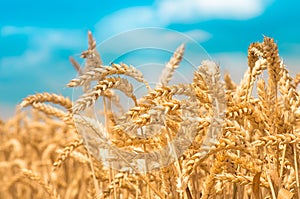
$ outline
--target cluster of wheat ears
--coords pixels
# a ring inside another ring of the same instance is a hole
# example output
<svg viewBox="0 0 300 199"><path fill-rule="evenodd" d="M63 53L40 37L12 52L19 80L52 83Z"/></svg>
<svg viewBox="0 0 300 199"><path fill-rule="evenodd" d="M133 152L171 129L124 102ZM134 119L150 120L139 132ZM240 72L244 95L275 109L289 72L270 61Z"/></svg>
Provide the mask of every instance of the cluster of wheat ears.
<svg viewBox="0 0 300 199"><path fill-rule="evenodd" d="M26 97L20 105L22 107L32 106L31 110L18 110L15 116L7 121L0 121L0 198L150 198L204 198L262 198L283 199L300 198L299 162L300 142L300 101L297 86L300 81L300 74L292 79L278 53L278 48L273 39L264 36L263 42L252 43L248 50L248 68L240 84L235 84L227 73L221 78L219 67L213 61L203 61L195 72L191 83L170 85L169 83L184 54L184 45L179 46L166 65L155 88L151 88L139 70L123 63L104 66L96 49L96 44L90 32L88 38L88 49L82 53L85 63L83 68L74 59L70 60L80 75L68 83L68 87L82 87L82 95L74 102L64 96L47 93L40 93ZM127 78L142 83L147 89L147 93L139 99L135 96L133 86ZM98 111L106 120L102 123L96 120L93 114L96 101L101 101L104 109ZM124 111L118 92L125 94L133 103L132 107ZM145 167L138 167L136 160L145 158ZM151 136L142 136L146 132L151 132ZM117 107L117 112L111 107Z"/></svg>

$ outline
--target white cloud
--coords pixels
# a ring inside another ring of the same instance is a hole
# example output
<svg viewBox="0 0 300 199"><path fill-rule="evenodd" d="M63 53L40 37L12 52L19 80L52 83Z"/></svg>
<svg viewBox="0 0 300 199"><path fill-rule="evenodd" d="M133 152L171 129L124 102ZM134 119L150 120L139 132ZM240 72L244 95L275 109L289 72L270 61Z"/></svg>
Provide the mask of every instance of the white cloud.
<svg viewBox="0 0 300 199"><path fill-rule="evenodd" d="M184 32L184 34L185 34L193 39L197 41L202 41L200 42L206 41L212 37L213 36L209 33L205 31L196 29L194 30L192 30Z"/></svg>
<svg viewBox="0 0 300 199"><path fill-rule="evenodd" d="M225 19L235 19L240 20L247 19L258 16L263 12L266 7L270 2L265 0L226 0L228 1L220 0L163 0L158 3L157 10L160 17L163 20L167 23L179 22L184 23L188 23L205 20L218 18Z"/></svg>
<svg viewBox="0 0 300 199"><path fill-rule="evenodd" d="M14 103L27 95L32 94L40 90L59 93L64 92L63 89L65 85L76 73L72 68L71 64L69 64L68 57L62 59L63 54L61 53L64 51L70 52L75 51L79 53L86 47L86 32L79 30L55 29L50 29L31 27L11 27L4 27L0 30L2 35L1 40L5 40L7 37L11 36L26 35L28 40L26 44L26 49L19 55L7 56L0 59L0 79L7 79L10 83L7 85L0 88L1 92L9 92L12 90L16 90L22 93L22 97L17 98L18 94L14 94L14 97L10 97L11 103ZM7 99L0 99L0 104L5 103ZM11 46L19 45L17 43L12 43Z"/></svg>
<svg viewBox="0 0 300 199"><path fill-rule="evenodd" d="M16 70L21 70L39 67L44 63L51 60L51 56L53 51L60 48L73 49L80 49L84 43L86 38L85 33L77 30L67 30L47 29L32 27L22 27L6 26L0 30L4 40L6 36L15 35L19 34L28 35L29 41L29 47L22 55L18 56L14 56L2 58L0 62L1 69L13 72Z"/></svg>
<svg viewBox="0 0 300 199"><path fill-rule="evenodd" d="M162 22L156 17L158 17L155 12L155 10L150 7L132 7L128 8L122 9L103 18L96 24L96 28L98 35L102 38L106 38L112 35L125 31L133 29L138 28L153 26L161 26L165 25L160 23Z"/></svg>
<svg viewBox="0 0 300 199"><path fill-rule="evenodd" d="M133 7L122 9L114 13L103 18L96 24L96 28L98 35L101 39L107 38L109 36L125 31L136 28L151 27L165 27L174 23L193 23L213 19L226 19L243 20L252 18L260 15L273 0L226 0L228 1L220 0L158 0L153 6Z"/></svg>
<svg viewBox="0 0 300 199"><path fill-rule="evenodd" d="M29 34L33 32L34 30L34 28L32 27L24 27L8 26L4 26L3 28L2 26L0 33L1 31L1 36L6 36L18 34Z"/></svg>
<svg viewBox="0 0 300 199"><path fill-rule="evenodd" d="M136 29L130 31L124 32L101 42L97 47L102 57L105 64L109 64L111 62L118 62L125 57L135 57L135 64L138 60L143 61L141 63L149 63L154 56L161 60L159 57L163 56L163 53L167 53L172 54L180 44L184 43L186 45L185 58L186 58L196 65L201 62L200 57L208 57L206 52L198 42L207 40L210 38L210 34L204 31L198 30L190 31L181 33L173 30L162 28L142 28ZM138 56L144 57L140 60ZM145 53L142 56L141 53Z"/></svg>

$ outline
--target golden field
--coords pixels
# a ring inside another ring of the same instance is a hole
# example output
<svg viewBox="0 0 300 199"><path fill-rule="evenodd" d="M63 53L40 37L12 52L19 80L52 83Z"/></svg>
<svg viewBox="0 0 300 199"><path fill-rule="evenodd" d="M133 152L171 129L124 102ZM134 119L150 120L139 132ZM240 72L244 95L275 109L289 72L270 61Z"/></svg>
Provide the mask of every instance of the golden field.
<svg viewBox="0 0 300 199"><path fill-rule="evenodd" d="M279 56L277 46L273 39L264 37L262 42L251 43L248 50L248 68L239 84L233 82L228 73L221 77L219 68L214 62L204 60L195 72L191 83L170 85L169 83L184 54L184 45L179 46L162 72L157 85L152 88L139 70L134 67L123 63L104 66L96 49L96 43L89 32L88 41L88 49L82 53L85 63L83 69L73 58L71 61L79 75L68 83L68 87L79 87L83 94L74 102L64 96L48 93L40 93L26 97L17 109L16 115L6 121L0 121L0 199L21 198L176 198L194 199L199 198L260 198L283 199L300 198L299 162L300 144L300 101L297 87L300 81L300 74L294 78L290 76L287 68ZM160 161L158 166L146 164L141 168L134 164L125 154L134 154L137 158L155 151L172 152L166 155L159 154L148 162ZM140 98L136 97L131 79L147 87L147 93ZM103 124L96 121L93 115L96 101L102 104L104 110L97 110L104 119ZM128 97L134 105L125 111L120 101L119 92ZM107 150L114 158L101 157L100 149ZM140 136L146 132L156 132L151 136ZM181 150L180 145L188 147ZM109 162L100 161L104 159Z"/></svg>

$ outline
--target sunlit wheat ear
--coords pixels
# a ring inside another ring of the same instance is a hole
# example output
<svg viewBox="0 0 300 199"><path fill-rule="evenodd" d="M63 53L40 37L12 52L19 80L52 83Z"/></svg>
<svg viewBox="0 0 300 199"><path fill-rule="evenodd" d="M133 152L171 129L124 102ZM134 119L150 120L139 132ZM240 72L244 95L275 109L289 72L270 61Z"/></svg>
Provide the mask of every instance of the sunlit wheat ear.
<svg viewBox="0 0 300 199"><path fill-rule="evenodd" d="M170 99L177 95L177 96L182 95L189 96L191 101L195 100L196 95L193 86L190 84L176 84L178 85L166 86L156 87L155 89L148 92L147 95L143 96L139 101L140 103L144 103L146 102L151 103L151 100L161 99L162 98L166 99Z"/></svg>
<svg viewBox="0 0 300 199"><path fill-rule="evenodd" d="M83 144L83 140L74 140L74 141L67 145L59 155L59 156L55 161L53 164L53 166L52 170L55 170L60 167L63 163L70 155L74 150L80 146L84 145Z"/></svg>
<svg viewBox="0 0 300 199"><path fill-rule="evenodd" d="M97 80L100 75L104 70L103 68L95 67L94 67L87 70L77 78L72 79L67 85L69 87L84 86L82 85L88 84L92 81Z"/></svg>
<svg viewBox="0 0 300 199"><path fill-rule="evenodd" d="M274 104L270 107L272 112L277 113L273 111L277 108L277 101L276 103L277 97L278 87L278 83L281 77L280 74L282 74L280 64L281 64L281 60L278 53L278 47L274 41L275 40L268 37L264 37L264 40L262 44L263 46L263 58L266 59L269 78L268 79L268 88L267 86L268 97L269 103ZM273 119L273 113L271 116Z"/></svg>
<svg viewBox="0 0 300 199"><path fill-rule="evenodd" d="M270 104L268 102L267 90L266 85L264 79L259 79L257 82L257 91L258 99L260 100L260 104L259 102L258 106L260 109L261 117L265 120L263 121L268 122L270 118L271 111L270 110Z"/></svg>
<svg viewBox="0 0 300 199"><path fill-rule="evenodd" d="M102 61L100 55L96 49L96 42L93 38L91 33L89 30L88 35L88 48L86 51L82 52L81 57L85 59L85 62L83 68L81 68L80 64L77 62L71 57L70 56L70 61L78 73L82 80L81 79L81 84L83 87L84 92L88 90L90 87L90 81L95 80L94 77L100 71L103 66ZM70 83L66 86L71 86Z"/></svg>
<svg viewBox="0 0 300 199"><path fill-rule="evenodd" d="M81 57L85 59L86 59L86 61L84 69L85 71L91 69L89 68L94 68L98 67L98 68L102 66L102 61L100 55L97 50L96 47L96 42L93 37L91 32L89 30L88 35L88 48L86 51L82 52Z"/></svg>
<svg viewBox="0 0 300 199"><path fill-rule="evenodd" d="M212 61L203 61L201 66L198 68L198 72L206 82L208 89L208 93L212 99L212 111L213 115L211 117L210 125L204 139L202 145L201 150L197 155L198 160L208 154L211 149L217 144L222 133L222 128L224 124L224 117L226 106L225 108L226 102L225 97L224 84L221 82L220 71L219 67ZM197 165L197 161L196 160L190 168L190 162L183 166L190 169L185 169L179 180L178 186L179 190L183 190L187 185L187 183L191 174Z"/></svg>
<svg viewBox="0 0 300 199"><path fill-rule="evenodd" d="M224 155L229 159L229 160L237 165L241 166L240 167L249 171L252 173L257 174L255 173L261 172L261 167L263 163L263 161L250 156L241 157L234 153L230 152L229 152Z"/></svg>
<svg viewBox="0 0 300 199"><path fill-rule="evenodd" d="M132 66L128 66L128 65L121 63L123 64L112 64L112 66L104 66L101 68L91 68L88 70L82 75L77 78L71 80L67 85L67 86L72 87L81 86L86 84L94 80L100 81L104 79L105 77L115 75L125 75L135 79L136 80L145 84L147 88L151 89L148 83L144 78L142 73L138 70Z"/></svg>
<svg viewBox="0 0 300 199"><path fill-rule="evenodd" d="M211 99L209 95L209 92L208 83L205 78L199 71L200 70L196 70L194 73L193 81L192 84L194 91L196 94L197 100L200 106L202 106L208 110L211 109Z"/></svg>
<svg viewBox="0 0 300 199"><path fill-rule="evenodd" d="M127 79L118 77L118 79L120 82L119 84L114 87L114 89L120 90L122 92L128 97L132 99L136 106L137 104L137 99L135 95L134 94L133 86Z"/></svg>
<svg viewBox="0 0 300 199"><path fill-rule="evenodd" d="M280 78L280 74L281 66L280 68L281 60L278 53L278 47L276 43L275 44L274 39L268 37L264 37L264 40L262 44L263 46L263 56L267 61L268 62L267 64L269 76L269 79L275 82L272 84L276 85Z"/></svg>
<svg viewBox="0 0 300 199"><path fill-rule="evenodd" d="M224 75L225 86L226 90L228 90L235 91L237 86L236 85L236 84L232 79L229 73L226 72Z"/></svg>
<svg viewBox="0 0 300 199"><path fill-rule="evenodd" d="M75 114L94 104L97 99L101 96L106 96L109 89L115 89L119 90L134 101L135 104L137 104L136 97L133 93L133 87L131 83L129 83L126 79L118 77L112 77L110 78L106 78L105 80L99 81L97 85L89 91L88 91L81 96L80 97L74 104L74 105L72 109L74 114Z"/></svg>
<svg viewBox="0 0 300 199"><path fill-rule="evenodd" d="M300 82L300 73L298 73L294 79L295 87L297 88Z"/></svg>
<svg viewBox="0 0 300 199"><path fill-rule="evenodd" d="M107 76L113 75L116 74L123 74L132 78L139 82L144 83L148 89L148 90L151 89L148 82L145 80L141 71L130 65L129 67L128 65L123 63L117 64L113 63L112 66L113 67L107 67L105 71L101 74L99 78L100 80Z"/></svg>
<svg viewBox="0 0 300 199"><path fill-rule="evenodd" d="M115 87L119 86L120 82L120 78L107 78L107 79L100 81L99 81L97 85L88 92L79 97L79 99L75 101L74 105L72 108L73 115L74 114L76 114L81 111L94 104L97 99L101 96L103 95L104 91L105 91L114 87Z"/></svg>
<svg viewBox="0 0 300 199"><path fill-rule="evenodd" d="M212 146L213 145L217 143L220 136L222 132L223 121L225 112L225 108L226 103L225 96L224 85L222 81L221 83L220 70L219 68L214 62L210 61L204 61L203 60L202 65L199 69L200 73L204 78L208 84L209 94L211 95L212 101L212 109L213 114L211 124L206 136L204 140L202 148L205 149L207 148L209 150Z"/></svg>
<svg viewBox="0 0 300 199"><path fill-rule="evenodd" d="M69 114L61 110L50 105L45 104L41 103L34 103L30 105L32 106L32 107L40 111L45 113L45 114L50 116L54 116L61 119L62 120L64 120L67 116Z"/></svg>
<svg viewBox="0 0 300 199"><path fill-rule="evenodd" d="M38 103L49 102L60 105L64 107L69 110L72 106L72 103L70 99L66 97L60 95L47 93L46 92L44 93L40 93L33 95L31 95L25 98L20 105L21 107L25 107L30 105L34 103Z"/></svg>
<svg viewBox="0 0 300 199"><path fill-rule="evenodd" d="M251 44L250 45L248 48L248 66L251 68L253 68L255 64L255 63L259 58L263 56L263 52L262 45L261 43L256 42Z"/></svg>
<svg viewBox="0 0 300 199"><path fill-rule="evenodd" d="M298 107L297 109L298 104L299 96L298 92L296 90L296 86L295 86L292 78L289 74L282 61L281 63L281 78L279 81L279 92L282 94L283 108L284 113L289 112L289 114L283 114L283 117L281 117L290 128L293 128L293 126L296 126L296 122L297 122L295 114L296 114Z"/></svg>
<svg viewBox="0 0 300 199"><path fill-rule="evenodd" d="M254 65L253 68L249 68L249 69L245 75L246 75L246 78L243 79L245 80L241 82L239 87L238 90L237 94L244 98L245 97L244 101L245 100L249 101L251 96L254 84L257 78L257 76L261 75L263 71L267 69L267 60L261 57L262 58L257 59L257 60Z"/></svg>
<svg viewBox="0 0 300 199"><path fill-rule="evenodd" d="M249 83L251 80L251 70L249 67L244 74L244 75L236 89L236 92L235 92L233 97L234 103L238 104L239 103L245 102L247 100L247 96L248 92Z"/></svg>
<svg viewBox="0 0 300 199"><path fill-rule="evenodd" d="M239 85L235 94L233 98L235 99L236 103L239 103L246 100L250 101L249 100L250 96L252 92L254 82L255 82L257 76L261 74L263 70L267 69L267 62L265 58L264 60L264 50L263 46L265 46L261 43L255 42L250 45L248 49L248 69L245 73L243 78Z"/></svg>
<svg viewBox="0 0 300 199"><path fill-rule="evenodd" d="M175 72L176 68L178 68L181 61L182 61L184 52L185 49L184 44L181 44L176 50L173 55L168 62L162 72L161 77L160 75L159 81L160 85L165 86L167 85L173 76L174 72Z"/></svg>
<svg viewBox="0 0 300 199"><path fill-rule="evenodd" d="M226 158L223 153L217 153L216 158L214 161L212 166L209 172L209 177L208 175L205 181L205 186L204 184L205 189L203 191L203 199L208 199L210 195L211 195L214 193L215 185L216 182L215 175L221 173L223 169L226 159Z"/></svg>
<svg viewBox="0 0 300 199"><path fill-rule="evenodd" d="M24 176L41 186L49 196L51 199L55 199L59 198L57 194L57 191L50 185L42 180L41 177L32 171L31 170L23 169L22 172Z"/></svg>

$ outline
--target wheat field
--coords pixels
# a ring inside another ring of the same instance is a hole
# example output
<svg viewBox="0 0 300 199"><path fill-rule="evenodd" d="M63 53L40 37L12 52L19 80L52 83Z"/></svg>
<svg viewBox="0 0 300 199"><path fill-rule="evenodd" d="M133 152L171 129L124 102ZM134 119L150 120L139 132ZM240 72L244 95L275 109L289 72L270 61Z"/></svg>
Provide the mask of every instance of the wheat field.
<svg viewBox="0 0 300 199"><path fill-rule="evenodd" d="M72 57L70 60L79 75L68 83L68 87L78 87L82 92L76 101L53 93L40 93L27 96L17 108L15 116L5 121L0 120L0 198L6 199L17 198L108 198L112 199L125 198L182 198L186 199L209 198L259 198L283 199L300 198L299 162L300 144L300 101L297 87L300 81L300 74L293 79L279 56L277 44L270 37L264 37L263 41L250 44L248 51L248 68L239 84L234 83L228 73L221 77L219 66L208 60L204 60L194 73L192 82L183 84L169 84L184 55L184 44L178 47L163 70L156 86L151 87L139 69L124 63L113 63L107 66L103 65L91 32L88 36L88 49L80 54L85 61L83 68ZM136 98L133 81L140 82L148 91L144 96ZM138 167L130 154L150 159L144 166ZM132 102L133 106L125 110L120 99L120 92ZM97 122L94 116L94 109L104 118L104 122ZM152 136L143 137L139 134L152 131ZM101 151L108 151L113 158L105 157ZM100 103L104 109L98 111L95 104ZM145 153L158 156L144 156ZM160 151L160 154L150 152Z"/></svg>

